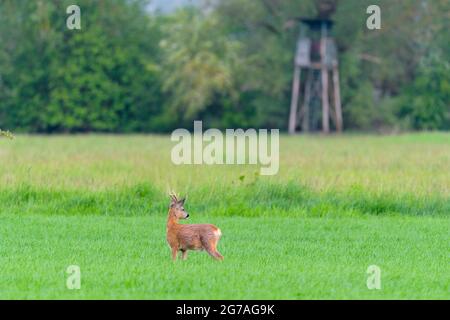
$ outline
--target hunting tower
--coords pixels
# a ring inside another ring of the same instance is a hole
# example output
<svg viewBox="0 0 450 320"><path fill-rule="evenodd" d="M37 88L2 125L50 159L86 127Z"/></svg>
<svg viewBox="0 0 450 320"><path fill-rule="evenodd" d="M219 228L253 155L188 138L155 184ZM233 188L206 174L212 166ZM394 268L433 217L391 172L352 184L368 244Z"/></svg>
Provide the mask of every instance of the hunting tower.
<svg viewBox="0 0 450 320"><path fill-rule="evenodd" d="M328 18L332 11L329 7L324 8L319 7L319 15L312 19L300 18L300 34L298 39L294 63L294 73L292 87L292 94L288 129L290 134L294 133L300 128L302 132L317 131L321 129L324 133L330 133L330 118L336 131L341 133L343 125L340 91L337 49L334 40L331 35L333 21ZM302 80L302 70L304 75Z"/></svg>

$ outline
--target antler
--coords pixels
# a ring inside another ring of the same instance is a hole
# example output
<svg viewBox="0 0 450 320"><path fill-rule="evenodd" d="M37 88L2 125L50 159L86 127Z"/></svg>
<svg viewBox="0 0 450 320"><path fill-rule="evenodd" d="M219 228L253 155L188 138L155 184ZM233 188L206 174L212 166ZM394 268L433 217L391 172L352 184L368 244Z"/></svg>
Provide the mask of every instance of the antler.
<svg viewBox="0 0 450 320"><path fill-rule="evenodd" d="M171 192L170 192L169 196L170 196L173 202L178 202L178 200L176 195L173 191Z"/></svg>

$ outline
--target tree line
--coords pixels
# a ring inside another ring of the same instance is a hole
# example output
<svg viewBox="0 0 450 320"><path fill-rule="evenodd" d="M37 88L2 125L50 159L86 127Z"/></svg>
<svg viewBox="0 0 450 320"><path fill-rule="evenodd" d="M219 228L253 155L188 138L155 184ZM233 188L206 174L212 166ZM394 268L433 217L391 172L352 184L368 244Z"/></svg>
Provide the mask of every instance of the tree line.
<svg viewBox="0 0 450 320"><path fill-rule="evenodd" d="M205 126L220 128L287 128L295 45L299 32L298 17L316 17L318 2L331 1L335 6L333 35L338 44L345 130L450 130L449 5L447 0L378 0L300 0L296 1L260 0L226 0L202 3L198 6L185 7L167 14L149 13L147 0L76 0L81 10L81 30L68 30L66 26L66 8L74 1L58 0L1 0L0 5L0 127L19 132L167 132L180 127L192 128L193 120L202 119ZM366 8L371 4L379 4L382 15L382 30L366 29Z"/></svg>

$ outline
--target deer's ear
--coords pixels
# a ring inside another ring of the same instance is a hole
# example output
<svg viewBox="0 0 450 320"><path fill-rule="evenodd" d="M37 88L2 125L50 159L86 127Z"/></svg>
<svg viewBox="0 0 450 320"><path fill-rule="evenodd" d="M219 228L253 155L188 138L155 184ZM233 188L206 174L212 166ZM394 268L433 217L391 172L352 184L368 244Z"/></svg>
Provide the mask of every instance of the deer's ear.
<svg viewBox="0 0 450 320"><path fill-rule="evenodd" d="M186 197L185 197L179 201L177 202L180 203L182 205L184 205L185 201L186 201Z"/></svg>

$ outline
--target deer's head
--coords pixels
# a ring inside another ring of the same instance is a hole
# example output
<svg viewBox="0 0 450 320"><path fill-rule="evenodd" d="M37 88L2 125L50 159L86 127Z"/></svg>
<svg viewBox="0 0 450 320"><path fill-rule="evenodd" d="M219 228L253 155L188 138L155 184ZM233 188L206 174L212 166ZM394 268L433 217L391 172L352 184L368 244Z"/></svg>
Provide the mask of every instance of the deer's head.
<svg viewBox="0 0 450 320"><path fill-rule="evenodd" d="M184 208L184 204L186 200L186 198L179 200L175 194L170 194L171 201L170 204L170 214L174 216L177 219L186 219L190 216L189 215L185 210Z"/></svg>

